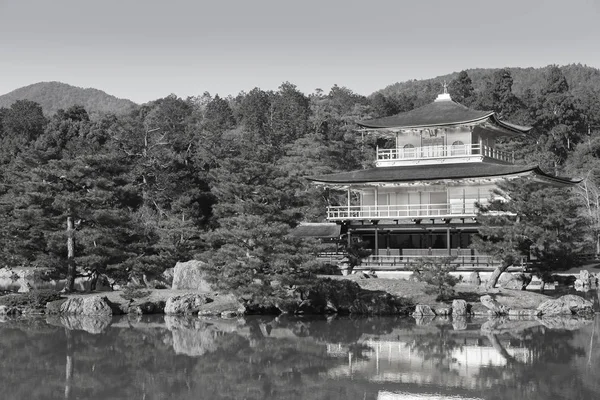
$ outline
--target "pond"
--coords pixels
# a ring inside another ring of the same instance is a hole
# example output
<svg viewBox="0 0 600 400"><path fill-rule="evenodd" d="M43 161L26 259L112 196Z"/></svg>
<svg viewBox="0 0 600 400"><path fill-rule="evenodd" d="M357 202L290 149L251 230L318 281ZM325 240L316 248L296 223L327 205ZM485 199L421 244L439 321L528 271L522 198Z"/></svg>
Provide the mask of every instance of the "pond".
<svg viewBox="0 0 600 400"><path fill-rule="evenodd" d="M449 319L417 320L410 318L336 318L247 317L236 320L162 317L95 319L54 317L5 319L0 322L0 387L3 399L195 399L376 399L380 400L447 399L600 399L600 320L561 318L526 320Z"/></svg>

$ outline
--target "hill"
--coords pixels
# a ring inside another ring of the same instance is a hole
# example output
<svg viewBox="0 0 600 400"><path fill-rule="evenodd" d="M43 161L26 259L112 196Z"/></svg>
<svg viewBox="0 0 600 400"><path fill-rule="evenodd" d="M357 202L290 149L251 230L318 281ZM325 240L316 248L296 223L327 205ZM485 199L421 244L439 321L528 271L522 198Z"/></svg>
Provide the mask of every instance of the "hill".
<svg viewBox="0 0 600 400"><path fill-rule="evenodd" d="M40 82L20 88L6 94L0 96L0 107L8 107L17 100L28 100L36 102L40 104L45 114L50 115L55 113L60 109L66 109L74 105L81 105L91 114L99 114L106 113L123 114L129 111L137 104L127 99L120 99L97 89L76 87L60 82Z"/></svg>
<svg viewBox="0 0 600 400"><path fill-rule="evenodd" d="M444 80L449 83L457 77L459 72L454 72L448 74L428 79L399 82L388 86L374 93L380 93L387 97L393 98L406 97L410 98L415 107L431 102L441 90ZM600 95L600 69L580 64L571 64L559 67L568 82L571 94L578 98ZM511 74L513 81L512 91L516 96L521 98L526 97L528 92L539 93L546 80L546 76L550 66L538 68L507 67ZM485 89L486 85L490 80L494 72L501 68L476 68L466 70L472 81L475 92L480 94Z"/></svg>

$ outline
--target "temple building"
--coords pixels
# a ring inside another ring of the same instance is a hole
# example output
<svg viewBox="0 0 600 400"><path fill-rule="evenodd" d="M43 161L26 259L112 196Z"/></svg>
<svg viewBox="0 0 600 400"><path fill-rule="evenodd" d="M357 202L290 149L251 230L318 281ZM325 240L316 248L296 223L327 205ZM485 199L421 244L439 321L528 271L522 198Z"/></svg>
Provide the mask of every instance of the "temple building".
<svg viewBox="0 0 600 400"><path fill-rule="evenodd" d="M492 191L499 180L521 177L528 177L553 185L570 185L576 181L546 174L537 166L515 165L513 155L497 149L498 139L527 135L531 128L517 125L500 120L495 112L473 110L453 101L445 88L434 102L413 110L388 117L357 122L364 132L386 139L394 145L377 149L375 168L311 177L314 184L329 188L347 191L346 204L327 207L327 221L339 224L349 243L353 240L368 241L373 254L366 263L393 266L401 266L413 261L415 257L432 256L456 256L462 264L492 266L496 261L470 248L472 235L478 231L475 202L485 204L491 197Z"/></svg>

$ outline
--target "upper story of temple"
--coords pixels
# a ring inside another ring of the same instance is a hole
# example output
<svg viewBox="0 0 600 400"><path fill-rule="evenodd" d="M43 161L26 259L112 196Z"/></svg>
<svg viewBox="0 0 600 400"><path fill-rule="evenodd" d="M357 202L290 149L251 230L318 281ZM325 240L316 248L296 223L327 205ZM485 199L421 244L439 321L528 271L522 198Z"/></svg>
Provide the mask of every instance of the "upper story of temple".
<svg viewBox="0 0 600 400"><path fill-rule="evenodd" d="M413 110L392 116L357 122L363 131L394 141L395 145L391 148L377 149L376 167L385 167L451 163L465 163L489 161L511 165L514 161L513 154L499 150L496 145L499 137L512 137L526 134L531 128L508 123L499 119L495 112L474 110L452 101L444 84L444 93L440 94L434 102Z"/></svg>

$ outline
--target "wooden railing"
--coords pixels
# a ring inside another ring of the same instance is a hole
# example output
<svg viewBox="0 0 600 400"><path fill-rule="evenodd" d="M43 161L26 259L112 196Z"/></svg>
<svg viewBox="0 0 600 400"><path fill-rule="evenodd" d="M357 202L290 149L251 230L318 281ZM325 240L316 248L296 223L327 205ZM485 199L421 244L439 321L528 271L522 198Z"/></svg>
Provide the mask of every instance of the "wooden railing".
<svg viewBox="0 0 600 400"><path fill-rule="evenodd" d="M433 158L446 158L461 157L473 155L480 155L498 160L504 161L510 163L514 163L514 154L498 150L494 148L478 144L464 144L460 145L436 146L427 146L410 148L380 149L377 150L377 161L394 160L413 160Z"/></svg>
<svg viewBox="0 0 600 400"><path fill-rule="evenodd" d="M428 217L445 218L475 217L477 211L474 202L470 203L461 201L454 203L432 204L406 205L399 205L337 206L330 206L327 210L327 219L331 221L338 220L382 219L408 219Z"/></svg>

